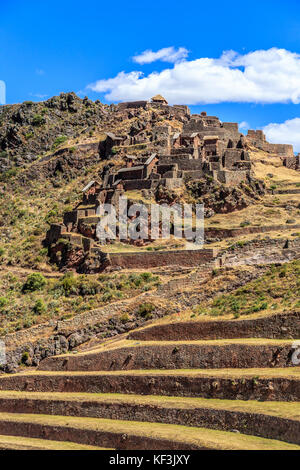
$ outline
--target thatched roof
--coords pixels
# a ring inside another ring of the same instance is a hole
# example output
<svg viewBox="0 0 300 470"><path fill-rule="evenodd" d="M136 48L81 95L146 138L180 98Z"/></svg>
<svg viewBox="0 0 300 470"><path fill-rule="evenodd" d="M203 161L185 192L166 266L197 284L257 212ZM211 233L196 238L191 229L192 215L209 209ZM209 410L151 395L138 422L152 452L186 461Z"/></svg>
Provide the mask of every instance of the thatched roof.
<svg viewBox="0 0 300 470"><path fill-rule="evenodd" d="M163 102L167 103L166 99L162 96L162 95L159 94L155 95L155 96L151 98L152 102Z"/></svg>

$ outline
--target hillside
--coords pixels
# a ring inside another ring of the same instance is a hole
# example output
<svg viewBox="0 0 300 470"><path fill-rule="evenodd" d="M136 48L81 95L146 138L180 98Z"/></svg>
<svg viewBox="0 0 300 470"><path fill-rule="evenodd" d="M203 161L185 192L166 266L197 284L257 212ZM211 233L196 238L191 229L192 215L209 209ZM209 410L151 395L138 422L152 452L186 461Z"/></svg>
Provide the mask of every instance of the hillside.
<svg viewBox="0 0 300 470"><path fill-rule="evenodd" d="M139 155L146 153L154 148L164 149L167 123L174 133L193 124L185 106L176 108L155 103L145 106L144 102L132 107L125 103L118 106L110 106L77 97L74 93L60 95L41 103L26 102L22 104L1 107L0 143L2 160L0 217L1 229L0 253L3 270L1 277L2 317L1 328L8 333L14 324L17 329L45 321L45 311L48 318L59 318L61 314L70 316L81 310L80 298L69 306L60 298L56 301L44 295L24 303L28 296L21 295L19 301L6 293L9 284L15 285L13 292L21 291L27 275L33 272L42 272L48 277L59 277L58 266L50 262L48 254L50 248L44 245L45 235L51 224L59 224L67 213L82 204L82 189L88 181L95 180L102 182L107 168L116 171L124 165L127 153ZM193 180L192 171L180 189L167 189L161 186L151 192L146 190L126 190L125 194L130 200L138 202L204 202L206 210L205 228L206 232L206 248L228 249L236 243L241 246L254 239L253 232L259 241L264 228L272 239L279 240L284 236L296 241L300 231L299 190L299 171L283 166L281 156L268 153L248 142L242 145L248 148L252 166L251 175L246 183L242 181L234 186L221 183L204 173ZM103 251L110 253L176 250L184 248L184 241L172 240L159 240L139 246L115 241L103 247ZM128 140L101 154L101 142L105 142L106 131ZM85 310L101 305L101 300L94 297L92 301L85 305ZM41 301L40 313L35 315L36 304ZM158 134L159 138L154 142L152 137Z"/></svg>
<svg viewBox="0 0 300 470"><path fill-rule="evenodd" d="M236 123L222 123L216 116L192 115L186 105L169 106L160 95L149 102L122 103L109 106L67 93L41 103L28 102L0 107L0 265L0 339L5 342L7 363L2 365L0 381L0 448L7 449L271 449L299 449L299 369L294 362L295 342L299 337L300 174L298 157L292 156L290 146L269 144L261 133L252 131L247 137L240 133ZM204 203L205 238L203 247L194 250L188 238L153 239L151 234L141 240L121 239L100 241L97 237L100 202L111 203L118 209L118 196L126 196L129 203L162 204Z"/></svg>

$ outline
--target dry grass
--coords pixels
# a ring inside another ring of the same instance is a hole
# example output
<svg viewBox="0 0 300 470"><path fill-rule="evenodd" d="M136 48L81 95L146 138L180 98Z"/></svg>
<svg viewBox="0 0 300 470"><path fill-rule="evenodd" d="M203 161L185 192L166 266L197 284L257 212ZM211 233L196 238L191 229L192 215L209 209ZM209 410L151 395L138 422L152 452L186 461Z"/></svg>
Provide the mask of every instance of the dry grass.
<svg viewBox="0 0 300 470"><path fill-rule="evenodd" d="M300 367L291 367L289 368L262 368L240 369L182 369L178 370L174 369L170 370L156 370L158 369L136 370L106 371L53 371L35 371L37 370L23 372L15 374L7 378L7 376L0 376L0 384L1 380L14 379L17 377L37 377L41 380L45 377L63 377L68 378L68 376L74 377L79 376L95 376L99 377L104 376L178 376L207 377L230 378L248 378L252 379L263 378L283 378L300 380Z"/></svg>
<svg viewBox="0 0 300 470"><path fill-rule="evenodd" d="M104 252L112 253L131 252L150 252L161 251L178 250L185 249L186 245L186 241L181 239L175 239L172 235L169 239L160 239L156 240L150 244L147 244L143 246L137 246L124 243L116 241L101 247Z"/></svg>
<svg viewBox="0 0 300 470"><path fill-rule="evenodd" d="M58 450L71 451L82 450L113 450L111 449L105 449L100 447L92 446L70 442L64 441L60 441L46 440L35 438L31 438L19 436L0 436L0 449L11 450L51 450L49 451Z"/></svg>
<svg viewBox="0 0 300 470"><path fill-rule="evenodd" d="M267 165L258 161L254 161L257 160L252 158L253 163L253 169L256 177L264 180L270 184L270 185L278 183L298 183L300 178L299 176L299 172L282 166L275 166L277 162L277 158L274 162L273 158L271 163ZM273 176L272 178L268 178L268 174L272 174ZM268 153L265 159L269 158ZM253 152L251 156L252 157Z"/></svg>
<svg viewBox="0 0 300 470"><path fill-rule="evenodd" d="M232 450L300 450L300 446L279 441L223 431L166 424L159 423L137 422L96 418L87 418L41 415L0 413L0 420L15 423L28 423L33 425L48 426L55 426L56 428L79 429L83 431L97 431L116 434L127 434L147 438L152 438L167 441L182 443L200 448Z"/></svg>
<svg viewBox="0 0 300 470"><path fill-rule="evenodd" d="M182 341L140 341L123 339L118 341L107 342L96 347L90 350L86 350L75 355L78 356L82 356L93 355L99 353L126 348L138 348L149 347L172 346L188 345L197 346L212 346L216 347L230 345L276 346L291 346L294 340L281 340L275 339L253 338L243 338L239 339L206 340ZM66 355L55 356L58 357L63 357Z"/></svg>
<svg viewBox="0 0 300 470"><path fill-rule="evenodd" d="M257 204L249 206L239 211L225 214L217 214L210 218L205 220L205 227L208 228L213 227L217 229L226 228L228 229L241 228L241 224L249 223L249 227L254 227L278 225L286 225L286 221L290 219L296 220L292 224L300 224L300 214L297 206L300 201L299 195L283 195L278 194L274 195L267 195ZM286 209L283 205L290 206L292 200L296 200L294 207Z"/></svg>
<svg viewBox="0 0 300 470"><path fill-rule="evenodd" d="M256 240L261 240L265 239L269 237L273 240L282 240L282 246L287 239L292 240L297 239L300 235L300 229L293 229L277 231L266 232L262 234L253 234L241 235L236 238L228 238L217 242L207 243L204 246L204 248L208 248L225 249L232 247L235 243L242 244L246 244L251 241Z"/></svg>
<svg viewBox="0 0 300 470"><path fill-rule="evenodd" d="M138 395L90 393L40 392L1 391L0 391L0 399L32 400L35 401L43 400L48 401L62 401L83 403L83 402L125 405L127 404L152 406L160 408L193 409L213 409L234 411L238 412L255 413L300 421L300 408L298 403L290 402L260 402L251 400L247 401L239 400L229 400L183 397L155 396L148 395L144 396Z"/></svg>

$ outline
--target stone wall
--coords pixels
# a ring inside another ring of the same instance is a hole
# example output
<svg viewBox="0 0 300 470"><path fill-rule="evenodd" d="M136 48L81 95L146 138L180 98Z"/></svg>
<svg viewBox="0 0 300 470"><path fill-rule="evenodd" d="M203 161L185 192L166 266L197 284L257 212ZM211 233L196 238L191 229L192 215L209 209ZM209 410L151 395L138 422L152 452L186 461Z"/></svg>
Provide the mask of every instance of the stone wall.
<svg viewBox="0 0 300 470"><path fill-rule="evenodd" d="M118 172L115 178L115 180L119 179L126 180L141 180L144 176L144 166L139 166L141 167L134 167L126 169L125 168Z"/></svg>
<svg viewBox="0 0 300 470"><path fill-rule="evenodd" d="M165 369L169 370L180 369L189 369L252 368L263 367L267 368L276 367L293 367L290 357L293 352L292 340L283 343L279 341L272 344L235 344L233 339L232 344L224 344L218 345L218 352L214 344L181 344L174 348L174 344L164 344L160 342L154 345L136 345L132 347L127 346L105 351L90 352L86 354L66 357L53 357L45 359L39 366L39 370L58 371L96 371L100 370L105 371L131 369L129 370ZM295 321L299 321L299 317L294 317Z"/></svg>
<svg viewBox="0 0 300 470"><path fill-rule="evenodd" d="M245 170L241 170L231 171L222 170L220 171L214 171L214 175L216 173L216 179L220 182L222 183L236 186L237 185L244 181L247 181L247 176L248 178L249 171Z"/></svg>
<svg viewBox="0 0 300 470"><path fill-rule="evenodd" d="M177 402L162 404L162 402L149 401L137 404L134 400L127 399L123 401L121 407L119 401L111 400L96 401L86 397L83 406L81 401L62 396L61 399L44 397L40 398L29 396L16 398L5 395L0 398L0 405L2 412L11 413L41 414L45 415L70 416L122 420L133 419L140 422L156 422L214 429L220 429L232 432L233 429L243 434L254 435L266 438L280 440L300 445L300 426L299 421L265 414L263 415L251 412L242 413L238 410L215 409L209 408L204 404L197 407L181 406ZM111 433L107 436L109 448L114 444L116 448L125 450L124 434L121 439L111 440L116 438ZM85 433L81 432L81 438L86 439ZM44 429L40 436L45 438ZM141 447L145 450L145 441ZM70 434L66 437L70 440ZM60 437L64 439L61 432ZM98 445L99 440L95 443Z"/></svg>
<svg viewBox="0 0 300 470"><path fill-rule="evenodd" d="M65 231L65 227L61 225L57 224L51 224L51 226L49 230L47 231L46 236L45 243L51 245L52 243L56 243L57 241Z"/></svg>
<svg viewBox="0 0 300 470"><path fill-rule="evenodd" d="M130 102L126 102L120 103L117 105L117 109L120 111L122 111L126 109L135 109L142 108L146 109L148 102L146 101L132 101Z"/></svg>
<svg viewBox="0 0 300 470"><path fill-rule="evenodd" d="M242 338L285 338L289 337L294 338L298 338L300 334L300 312L293 312L285 314L281 313L258 318L231 320L219 320L197 321L181 322L156 325L140 329L129 333L129 339L141 341L191 341L200 339L205 340L227 339Z"/></svg>
<svg viewBox="0 0 300 470"><path fill-rule="evenodd" d="M267 142L265 134L260 130L255 131L253 130L248 130L247 138L250 143L256 147L266 152L276 154L280 156L289 157L294 157L294 151L292 145L284 144L272 144Z"/></svg>
<svg viewBox="0 0 300 470"><path fill-rule="evenodd" d="M240 161L249 161L250 159L248 152L243 151L245 150L240 149L236 149L232 148L234 149L226 149L223 158L223 166L227 169L232 169L234 168L236 163Z"/></svg>
<svg viewBox="0 0 300 470"><path fill-rule="evenodd" d="M173 265L179 265L183 267L196 266L203 264L212 260L216 257L217 253L216 249L204 249L202 250L181 250L173 251L151 252L116 253L112 253L109 255L111 264L114 267L120 267L128 269L145 269L153 267L157 267Z"/></svg>
<svg viewBox="0 0 300 470"><path fill-rule="evenodd" d="M124 188L125 191L135 190L150 189L151 189L153 185L157 184L154 180L150 179L145 180L141 179L142 180L123 180Z"/></svg>
<svg viewBox="0 0 300 470"><path fill-rule="evenodd" d="M290 225L277 225L254 227L245 227L243 228L229 229L211 228L205 229L205 238L220 238L222 239L238 237L242 235L270 232L271 231L278 231L287 230L300 229L300 224Z"/></svg>
<svg viewBox="0 0 300 470"><path fill-rule="evenodd" d="M201 117L197 118L192 116L192 118L189 122L185 124L184 128L184 132L198 132L201 138L208 136L218 136L222 141L231 139L235 142L239 141L241 135L238 129L238 123L221 123L217 118L213 118L209 126L207 119L204 123Z"/></svg>
<svg viewBox="0 0 300 470"><path fill-rule="evenodd" d="M162 179L161 180L161 184L165 186L166 189L170 189L171 190L181 188L184 184L184 182L182 178L164 178Z"/></svg>
<svg viewBox="0 0 300 470"><path fill-rule="evenodd" d="M38 392L61 392L94 393L120 393L145 395L145 389L148 394L163 396L201 397L219 399L229 399L234 400L238 396L244 400L256 400L283 401L287 402L299 401L299 381L293 377L275 377L269 378L262 376L244 375L236 376L233 381L232 377L216 377L211 374L190 375L183 372L169 374L158 374L151 371L143 374L108 373L102 372L100 381L98 372L87 374L64 373L51 376L46 372L42 375L16 375L3 377L0 382L0 389L5 390L16 390L23 391L30 388ZM17 423L12 423L9 432L13 435ZM5 421L6 429L0 429L2 435L9 430ZM169 443L165 441L167 449L173 449ZM110 438L105 447L111 446L111 432ZM115 448L122 449L120 441ZM187 443L182 449L187 450ZM80 430L81 436L85 434ZM148 449L154 449L153 445ZM103 442L100 435L100 442ZM180 376L185 378L180 380Z"/></svg>
<svg viewBox="0 0 300 470"><path fill-rule="evenodd" d="M186 170L188 171L184 171L183 176L185 178L192 178L190 179L197 180L203 178L204 174L203 170Z"/></svg>
<svg viewBox="0 0 300 470"><path fill-rule="evenodd" d="M177 164L179 170L191 171L192 170L197 170L201 171L203 166L203 164L201 160L195 159L190 159L188 155L178 155L173 157L171 156L167 156L160 158L160 163L164 165L168 165Z"/></svg>
<svg viewBox="0 0 300 470"><path fill-rule="evenodd" d="M291 169L297 170L300 169L300 159L299 154L298 156L286 157L283 160L283 165L288 168Z"/></svg>

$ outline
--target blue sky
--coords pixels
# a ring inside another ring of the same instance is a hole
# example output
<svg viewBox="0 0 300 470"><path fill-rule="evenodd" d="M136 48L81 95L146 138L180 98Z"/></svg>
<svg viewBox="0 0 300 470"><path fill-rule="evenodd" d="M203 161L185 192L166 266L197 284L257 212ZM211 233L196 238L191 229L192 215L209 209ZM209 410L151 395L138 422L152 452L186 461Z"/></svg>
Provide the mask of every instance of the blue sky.
<svg viewBox="0 0 300 470"><path fill-rule="evenodd" d="M0 79L6 83L6 103L13 103L28 100L39 101L61 92L74 91L78 94L106 102L139 98L150 98L152 92L161 91L170 102L184 103L186 95L193 112L205 110L210 114L217 115L224 121L244 122L244 128L265 128L273 141L284 138L300 149L300 109L300 4L299 0L252 0L251 4L234 0L209 2L193 1L180 2L165 0L115 2L64 0L41 1L31 0L0 0ZM153 61L143 64L144 51L158 52L165 48L175 48L152 57ZM222 56L223 52L231 50L237 54ZM189 52L180 54L179 47ZM133 76L134 71L144 73ZM277 126L265 127L276 122Z"/></svg>

